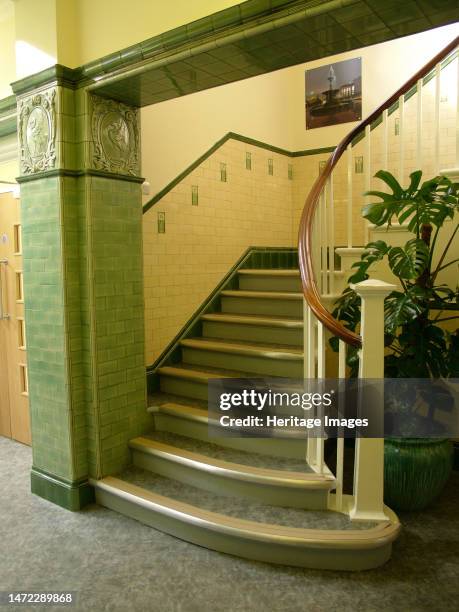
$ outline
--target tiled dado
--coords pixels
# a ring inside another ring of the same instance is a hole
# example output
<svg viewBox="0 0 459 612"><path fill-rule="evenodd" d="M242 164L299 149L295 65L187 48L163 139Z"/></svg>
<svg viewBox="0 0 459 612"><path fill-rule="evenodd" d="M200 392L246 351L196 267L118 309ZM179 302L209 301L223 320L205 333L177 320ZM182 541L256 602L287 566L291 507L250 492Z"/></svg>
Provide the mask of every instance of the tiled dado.
<svg viewBox="0 0 459 612"><path fill-rule="evenodd" d="M249 247L289 247L295 245L296 239L293 228L291 203L293 182L289 177L289 166L294 160L286 151L265 146L257 146L256 142L241 137L229 138L167 190L143 216L144 233L146 360L150 366L200 305L212 292L221 279ZM250 169L245 163L250 152ZM274 174L268 173L271 166Z"/></svg>
<svg viewBox="0 0 459 612"><path fill-rule="evenodd" d="M72 509L90 499L86 483L89 476L98 477L121 470L128 461L128 440L144 431L147 424L144 358L144 315L142 269L142 216L139 169L138 112L120 103L98 98L55 83L49 87L21 95L18 100L19 126L21 153L21 203L23 219L23 241L25 312L28 336L29 391L32 419L33 458L32 491Z"/></svg>

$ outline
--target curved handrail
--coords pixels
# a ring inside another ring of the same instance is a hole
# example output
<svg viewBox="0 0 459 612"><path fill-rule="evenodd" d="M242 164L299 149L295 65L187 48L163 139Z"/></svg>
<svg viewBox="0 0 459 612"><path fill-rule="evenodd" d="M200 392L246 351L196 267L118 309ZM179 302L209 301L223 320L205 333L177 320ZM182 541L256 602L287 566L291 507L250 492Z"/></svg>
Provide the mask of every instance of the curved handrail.
<svg viewBox="0 0 459 612"><path fill-rule="evenodd" d="M348 329L332 316L322 303L315 279L312 257L312 233L314 216L316 211L321 193L334 168L345 151L359 133L381 115L383 111L390 108L401 96L409 91L417 82L421 78L430 72L433 68L459 45L459 37L458 36L414 75L381 105L351 131L338 145L328 160L324 169L315 182L306 200L300 222L298 244L299 264L304 296L309 306L316 317L328 330L347 344L358 347L362 344L360 335Z"/></svg>

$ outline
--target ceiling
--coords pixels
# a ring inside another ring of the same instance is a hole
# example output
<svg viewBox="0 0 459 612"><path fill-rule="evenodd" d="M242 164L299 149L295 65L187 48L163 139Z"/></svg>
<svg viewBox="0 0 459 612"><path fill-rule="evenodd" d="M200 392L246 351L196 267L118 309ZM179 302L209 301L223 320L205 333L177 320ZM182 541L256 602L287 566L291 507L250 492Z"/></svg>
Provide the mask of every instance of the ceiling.
<svg viewBox="0 0 459 612"><path fill-rule="evenodd" d="M82 74L96 82L92 87L99 94L137 106L145 106L286 67L416 33L456 21L459 16L459 7L449 0L396 0L286 1L250 0L242 4L156 37L122 52L100 60L97 66L82 67ZM224 20L225 14L248 5L258 8L257 17L233 19L229 26L218 27L217 18ZM139 62L127 66L123 58L128 56L138 58ZM120 66L119 74L113 76L113 67ZM111 66L110 75L103 74Z"/></svg>

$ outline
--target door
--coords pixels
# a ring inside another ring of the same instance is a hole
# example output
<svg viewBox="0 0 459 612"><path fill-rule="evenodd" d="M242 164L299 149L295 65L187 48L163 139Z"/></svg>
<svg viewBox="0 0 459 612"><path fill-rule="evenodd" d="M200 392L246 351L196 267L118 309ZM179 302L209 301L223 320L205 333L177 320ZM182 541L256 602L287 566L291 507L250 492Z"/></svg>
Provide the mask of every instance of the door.
<svg viewBox="0 0 459 612"><path fill-rule="evenodd" d="M20 217L20 200L10 193L0 193L0 435L6 436L27 444L31 443L26 352L26 334L24 316L22 257L22 237Z"/></svg>

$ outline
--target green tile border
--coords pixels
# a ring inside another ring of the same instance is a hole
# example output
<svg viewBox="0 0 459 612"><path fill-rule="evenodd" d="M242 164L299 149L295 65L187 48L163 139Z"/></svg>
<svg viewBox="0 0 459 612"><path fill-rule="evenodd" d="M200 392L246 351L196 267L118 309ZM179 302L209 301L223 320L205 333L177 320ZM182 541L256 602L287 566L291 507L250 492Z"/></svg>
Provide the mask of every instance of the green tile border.
<svg viewBox="0 0 459 612"><path fill-rule="evenodd" d="M201 335L201 315L218 311L220 304L220 294L224 289L237 289L237 274L239 269L273 268L277 269L298 268L298 251L296 247L260 247L252 246L247 248L210 294L193 314L152 365L147 366L147 389L149 394L159 389L159 377L156 371L159 367L176 363L180 360L180 340L189 337Z"/></svg>
<svg viewBox="0 0 459 612"><path fill-rule="evenodd" d="M0 138L8 135L13 134L17 131L17 105L16 98L14 95L0 100Z"/></svg>
<svg viewBox="0 0 459 612"><path fill-rule="evenodd" d="M179 183L207 159L230 139L286 156L291 158L312 155L330 153L334 151L335 147L327 147L294 152L239 134L233 132L229 132L220 139L169 183L143 206L143 213L145 214Z"/></svg>
<svg viewBox="0 0 459 612"><path fill-rule="evenodd" d="M78 170L60 169L55 169L49 171L39 172L29 175L25 175L17 177L16 180L19 184L55 177L80 177L87 176L119 180L142 184L145 179L141 177L130 175L106 172L93 169Z"/></svg>
<svg viewBox="0 0 459 612"><path fill-rule="evenodd" d="M89 484L87 480L74 482L70 482L56 476L38 468L32 466L31 475L31 491L32 493L64 508L72 511L76 511L95 501L94 490Z"/></svg>
<svg viewBox="0 0 459 612"><path fill-rule="evenodd" d="M22 95L29 92L45 86L57 85L69 88L76 88L78 81L78 74L76 69L69 68L60 64L56 64L37 73L11 83L12 90L16 96Z"/></svg>

